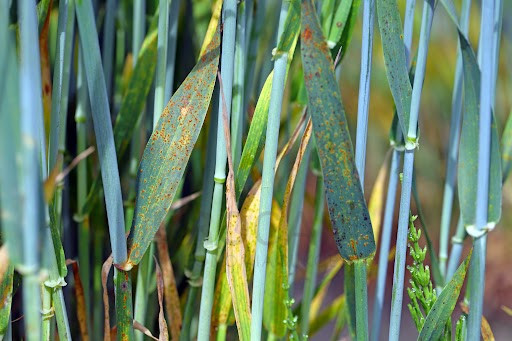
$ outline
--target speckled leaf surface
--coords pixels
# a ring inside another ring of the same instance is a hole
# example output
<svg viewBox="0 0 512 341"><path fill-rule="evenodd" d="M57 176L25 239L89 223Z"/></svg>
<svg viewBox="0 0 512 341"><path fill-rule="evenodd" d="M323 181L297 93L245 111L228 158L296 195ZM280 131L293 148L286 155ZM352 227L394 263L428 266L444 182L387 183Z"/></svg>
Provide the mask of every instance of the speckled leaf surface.
<svg viewBox="0 0 512 341"><path fill-rule="evenodd" d="M448 284L443 289L426 318L422 329L418 337L418 340L438 340L443 332L447 321L450 317L455 307L468 269L471 257L471 251L465 260L462 265L461 264Z"/></svg>
<svg viewBox="0 0 512 341"><path fill-rule="evenodd" d="M335 77L332 59L310 0L302 0L301 51L305 83L308 95L308 110L312 118L314 132L324 177L325 189L329 212L336 244L341 255L345 260L350 261L372 257L375 251L375 243L369 214L363 194L355 164L352 144L338 86Z"/></svg>
<svg viewBox="0 0 512 341"><path fill-rule="evenodd" d="M295 40L300 30L300 0L290 0L289 8L285 22L284 27L283 33L277 47L276 55L280 53L285 53L289 51L295 44Z"/></svg>
<svg viewBox="0 0 512 341"><path fill-rule="evenodd" d="M395 105L401 128L404 136L407 136L412 92L412 87L409 78L406 59L405 46L403 40L403 34L401 21L396 0L377 0L377 13L380 32L381 36L384 59L388 81Z"/></svg>
<svg viewBox="0 0 512 341"><path fill-rule="evenodd" d="M137 193L134 218L128 239L128 260L122 267L129 270L133 265L138 264L147 248L153 239L171 204L202 126L213 92L218 66L220 47L220 33L218 28L207 50L167 104L147 144L139 167L137 181Z"/></svg>
<svg viewBox="0 0 512 341"><path fill-rule="evenodd" d="M458 191L462 218L465 226L471 228L475 223L476 202L477 196L478 153L480 78L480 71L473 51L467 40L461 37L460 41L463 61L464 83L464 111L459 151L458 174ZM501 159L499 148L499 141L496 123L493 115L491 130L491 141L488 214L487 216L488 228L492 228L499 220L501 215L502 182Z"/></svg>

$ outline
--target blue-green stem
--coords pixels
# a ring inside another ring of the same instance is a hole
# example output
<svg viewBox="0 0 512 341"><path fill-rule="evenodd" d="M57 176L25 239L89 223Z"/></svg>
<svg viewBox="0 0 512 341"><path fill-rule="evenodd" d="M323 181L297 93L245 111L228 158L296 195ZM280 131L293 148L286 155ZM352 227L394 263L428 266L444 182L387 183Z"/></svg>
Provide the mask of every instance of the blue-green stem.
<svg viewBox="0 0 512 341"><path fill-rule="evenodd" d="M385 293L388 262L388 257L390 246L397 188L402 153L399 147L402 136L400 125L398 123L397 128L396 137L397 141L390 141L393 149L392 158L390 168L388 187L384 217L381 236L381 242L379 254L379 262L372 321L371 334L372 340L377 341L379 337ZM410 60L412 41L414 17L416 0L407 0L406 5L404 23L404 43L406 54L406 62L409 67Z"/></svg>
<svg viewBox="0 0 512 341"><path fill-rule="evenodd" d="M203 183L201 199L195 252L194 253L194 263L189 278L190 287L184 311L182 329L180 335L180 340L185 341L190 340L191 324L192 319L195 312L196 298L200 287L201 275L205 259L206 251L203 244L208 232L208 228L210 221L210 216L212 205L212 199L214 184L211 180L214 176L215 168L216 151L217 129L218 103L218 86L216 86L214 91L207 143L206 160L203 176Z"/></svg>
<svg viewBox="0 0 512 341"><path fill-rule="evenodd" d="M315 288L320 250L323 223L324 207L324 188L323 177L320 170L317 175L316 188L314 217L309 246L309 250L306 270L306 274L304 286L303 298L301 304L301 331L303 335L307 335L309 330L309 318L311 301L312 301Z"/></svg>
<svg viewBox="0 0 512 341"><path fill-rule="evenodd" d="M153 129L156 127L162 111L164 107L166 78L168 43L168 34L169 10L170 0L163 0L159 2L158 34L157 43L157 62L155 80L155 91L153 111Z"/></svg>
<svg viewBox="0 0 512 341"><path fill-rule="evenodd" d="M233 159L233 165L234 169L238 169L239 164L242 151L242 140L244 116L244 87L246 68L245 70L246 58L246 5L244 0L238 5L237 12L237 23L235 47L235 65L233 91L231 126L231 151Z"/></svg>
<svg viewBox="0 0 512 341"><path fill-rule="evenodd" d="M303 162L300 164L292 194L289 213L289 229L288 233L289 237L289 273L288 277L289 285L289 296L293 297L295 279L297 264L299 242L301 230L302 216L306 186L307 174L308 174L309 162L311 151L311 144L308 144L305 152L303 156Z"/></svg>
<svg viewBox="0 0 512 341"><path fill-rule="evenodd" d="M455 189L458 152L458 143L460 135L460 131L462 107L462 57L459 45L458 47L457 60L455 69L454 84L452 98L452 103L449 139L447 155L446 171L440 229L439 264L443 277L447 275L446 265L448 258L448 243L452 213L453 202ZM468 31L471 0L464 0L462 6L461 13L460 26L463 33L467 35Z"/></svg>
<svg viewBox="0 0 512 341"><path fill-rule="evenodd" d="M404 159L403 179L400 206L395 258L390 321L389 340L399 340L404 285L405 264L407 249L407 235L409 222L411 191L412 185L414 158L414 153L417 143L417 135L420 101L425 71L429 40L435 5L435 0L429 0L424 2L417 61L414 81L412 93L408 130L405 145L406 149Z"/></svg>
<svg viewBox="0 0 512 341"><path fill-rule="evenodd" d="M43 126L37 122L43 117L39 50L36 5L34 1L20 1L18 9L20 26L20 81L19 85L21 117L22 173L21 177L22 183L21 189L22 193L23 267L23 305L26 340L41 340L41 302L39 280L39 250L44 221L42 183L40 171L41 150L45 148L43 134L39 128Z"/></svg>
<svg viewBox="0 0 512 341"><path fill-rule="evenodd" d="M372 319L371 334L371 339L375 341L379 340L379 338L385 294L387 270L389 259L388 257L389 253L395 204L400 167L401 153L394 145L393 149L389 174L389 178L384 215L381 237L381 241L379 253L378 270ZM400 132L399 125L396 130Z"/></svg>
<svg viewBox="0 0 512 341"><path fill-rule="evenodd" d="M447 269L445 277L445 283L449 282L460 264L459 264L461 256L463 249L463 242L467 235L465 228L462 221L460 216L459 218L455 235L451 238L452 246Z"/></svg>
<svg viewBox="0 0 512 341"><path fill-rule="evenodd" d="M251 341L260 340L261 336L266 270L269 233L272 201L275 174L274 170L275 166L278 143L279 127L284 89L285 84L288 53L284 52L276 58L274 65L274 73L272 85L266 134L260 201L254 270L254 278L253 282L251 316ZM284 26L284 23L288 12L289 2L283 1L280 14L277 42L279 42Z"/></svg>
<svg viewBox="0 0 512 341"><path fill-rule="evenodd" d="M494 71L498 44L494 44L495 26L495 16L500 14L501 0L482 1L482 14L480 35L479 60L481 74L479 120L478 153L478 171L475 225L477 232L485 229L487 224L489 189L490 157L492 110L494 97L492 93L495 87ZM482 236L474 236L474 248L470 268L470 311L468 317L468 336L470 340L480 339L480 329L482 316L485 281L485 269L487 234Z"/></svg>
<svg viewBox="0 0 512 341"><path fill-rule="evenodd" d="M247 110L255 85L255 74L257 55L258 54L260 38L262 34L265 21L266 1L268 0L261 0L257 2L257 6L254 11L255 17L251 25L247 25L248 31L246 32L250 32L250 38L248 42L247 62L246 73L245 92L244 99L245 111Z"/></svg>
<svg viewBox="0 0 512 341"><path fill-rule="evenodd" d="M173 87L175 72L176 51L177 41L177 36L179 16L180 6L181 0L172 0L170 6L169 13L168 30L168 36L167 49L168 47L167 58L165 84L164 103L167 103L170 99L172 95L173 91Z"/></svg>
<svg viewBox="0 0 512 341"><path fill-rule="evenodd" d="M109 101L112 99L112 87L114 55L115 22L115 18L117 7L117 0L106 0L105 19L103 27L102 54L102 60L104 72L107 94Z"/></svg>
<svg viewBox="0 0 512 341"><path fill-rule="evenodd" d="M224 122L222 113L224 108L227 110L228 121L230 116L232 95L235 51L236 16L237 0L226 0L223 5L222 18L223 27L222 42L221 68L222 88L220 93L217 122L217 135L216 154L214 178L214 186L208 239L205 243L206 253L205 265L199 317L198 336L199 341L209 340L211 318L217 261L219 232L222 208L224 183L226 178L226 164L227 160L226 143L224 135Z"/></svg>

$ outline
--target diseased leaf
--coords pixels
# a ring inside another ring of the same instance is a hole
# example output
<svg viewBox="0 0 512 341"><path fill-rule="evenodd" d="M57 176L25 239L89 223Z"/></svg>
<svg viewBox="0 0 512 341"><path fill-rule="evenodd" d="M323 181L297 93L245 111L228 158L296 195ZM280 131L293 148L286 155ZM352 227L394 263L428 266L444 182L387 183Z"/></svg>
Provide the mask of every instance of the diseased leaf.
<svg viewBox="0 0 512 341"><path fill-rule="evenodd" d="M469 266L472 250L471 251L463 263L459 267L448 284L445 286L435 302L426 318L423 326L418 337L418 340L438 340L445 329L446 322L450 317L455 307Z"/></svg>
<svg viewBox="0 0 512 341"><path fill-rule="evenodd" d="M212 14L206 33L200 52L200 56L202 56L206 50L208 46L214 37L218 24L221 14L221 12L223 0L216 0L216 1L212 8Z"/></svg>
<svg viewBox="0 0 512 341"><path fill-rule="evenodd" d="M87 324L87 317L85 297L84 290L79 272L78 264L75 260L66 260L66 265L71 265L73 273L75 294L76 300L77 317L79 325L80 333L81 340L87 341L89 338Z"/></svg>
<svg viewBox="0 0 512 341"><path fill-rule="evenodd" d="M377 0L376 2L379 27L381 35L384 59L389 86L393 97L403 136L407 136L409 121L412 91L412 87L409 79L406 56L405 46L403 40L403 34L401 21L396 0Z"/></svg>
<svg viewBox="0 0 512 341"><path fill-rule="evenodd" d="M111 341L110 328L110 309L108 293L107 282L110 270L112 266L113 262L113 257L109 256L102 266L101 278L103 291L104 318L104 341Z"/></svg>
<svg viewBox="0 0 512 341"><path fill-rule="evenodd" d="M137 180L137 195L132 226L128 240L128 257L127 262L121 266L127 270L139 263L165 216L171 204L202 126L212 96L219 59L220 45L220 32L218 27L216 33L207 50L200 60L175 93L164 110L150 138L143 155L139 168Z"/></svg>
<svg viewBox="0 0 512 341"><path fill-rule="evenodd" d="M459 150L458 175L458 188L461 213L464 225L471 235L481 233L475 230L475 220L478 172L478 150L480 82L480 71L473 50L463 35L459 34L463 62L464 82L464 110ZM498 134L493 112L491 131L491 139L488 212L486 230L492 230L501 217L502 180L501 163Z"/></svg>
<svg viewBox="0 0 512 341"><path fill-rule="evenodd" d="M265 280L266 293L264 299L264 307L263 320L264 324L268 330L278 337L284 337L286 330L286 324L283 322L287 319L289 308L287 304L288 298L288 288L286 284L288 283L288 209L290 202L292 191L297 173L310 139L312 131L312 124L310 119L307 124L300 144L299 149L286 186L280 220L278 226L270 231L267 261L267 272Z"/></svg>
<svg viewBox="0 0 512 341"><path fill-rule="evenodd" d="M324 39L311 0L302 0L302 11L301 52L304 71L304 78L308 96L308 109L313 121L313 127L324 178L326 196L335 240L342 258L349 261L374 257L375 245L370 218L361 186L354 160L353 149L339 90L335 77L333 63L327 46Z"/></svg>
<svg viewBox="0 0 512 341"><path fill-rule="evenodd" d="M330 48L334 47L339 41L346 26L352 6L353 0L344 0L339 2L334 15L330 29L328 34L326 34L327 38L327 43ZM341 46L345 49L347 47Z"/></svg>
<svg viewBox="0 0 512 341"><path fill-rule="evenodd" d="M167 236L165 226L161 225L155 236L159 258L160 260L162 270L165 296L165 302L166 310L169 321L169 326L172 339L175 340L179 339L182 323L182 317L180 307L180 302L173 267L170 259L169 250L167 242Z"/></svg>
<svg viewBox="0 0 512 341"><path fill-rule="evenodd" d="M247 276L245 264L245 249L242 241L241 222L235 191L235 185L233 163L231 152L231 140L226 106L224 105L223 112L224 130L226 145L229 171L226 181L226 205L227 223L226 246L226 276L233 304L239 339L244 340L250 340L251 322L250 301ZM222 89L222 82L219 87Z"/></svg>

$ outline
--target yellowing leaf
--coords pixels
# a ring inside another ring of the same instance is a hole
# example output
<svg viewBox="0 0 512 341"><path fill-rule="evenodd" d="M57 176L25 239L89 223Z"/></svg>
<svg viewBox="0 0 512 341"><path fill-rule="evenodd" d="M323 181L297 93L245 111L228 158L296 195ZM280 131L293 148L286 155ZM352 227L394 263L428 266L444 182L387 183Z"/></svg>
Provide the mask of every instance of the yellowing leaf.
<svg viewBox="0 0 512 341"><path fill-rule="evenodd" d="M372 226L374 235L375 243L378 244L379 234L382 220L382 216L384 205L384 196L385 184L388 172L387 160L388 160L389 153L388 153L379 171L373 187L368 206L368 209L372 223Z"/></svg>

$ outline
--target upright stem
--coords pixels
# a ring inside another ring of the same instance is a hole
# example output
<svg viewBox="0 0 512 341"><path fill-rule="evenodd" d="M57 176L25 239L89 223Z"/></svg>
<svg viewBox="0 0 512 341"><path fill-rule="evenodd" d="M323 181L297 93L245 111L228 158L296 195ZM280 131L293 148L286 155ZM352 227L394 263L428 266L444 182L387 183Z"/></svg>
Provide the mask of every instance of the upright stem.
<svg viewBox="0 0 512 341"><path fill-rule="evenodd" d="M479 61L481 73L479 118L478 155L478 169L475 226L477 231L483 231L487 224L489 189L490 157L492 112L493 102L492 92L495 88L494 67L497 51L493 50L498 47L493 41L495 32L494 27L495 15L500 12L500 7L495 8L495 0L487 0L482 2L481 36L479 49L480 55ZM480 338L480 329L482 316L485 280L485 268L487 235L474 236L474 249L470 269L470 311L468 317L468 338L471 340ZM501 1L496 0L499 7Z"/></svg>
<svg viewBox="0 0 512 341"><path fill-rule="evenodd" d="M452 246L450 256L446 273L445 278L445 283L448 283L457 269L459 265L460 258L462 253L463 245L464 240L467 234L461 217L459 215L459 218L455 235L452 238Z"/></svg>
<svg viewBox="0 0 512 341"><path fill-rule="evenodd" d="M390 141L393 148L392 158L390 168L388 187L383 225L379 255L378 277L376 286L371 333L371 337L373 341L377 341L379 338L386 284L388 261L394 213L395 207L395 203L402 152L398 149L402 136L400 125L398 123L397 128L396 137L397 141ZM414 16L416 0L407 0L406 5L404 23L404 42L406 53L406 62L409 67L412 42Z"/></svg>
<svg viewBox="0 0 512 341"><path fill-rule="evenodd" d="M160 0L159 5L158 32L157 45L157 52L158 50L155 83L155 92L153 112L153 130L157 124L164 106L165 96L166 74L168 46L168 34L169 8L170 0Z"/></svg>
<svg viewBox="0 0 512 341"><path fill-rule="evenodd" d="M235 60L234 85L233 92L232 114L231 123L231 151L233 158L233 165L234 169L238 169L239 164L242 151L242 141L244 114L244 90L246 55L246 32L246 5L244 0L239 5L237 11L237 30L236 37Z"/></svg>
<svg viewBox="0 0 512 341"><path fill-rule="evenodd" d="M359 341L368 340L368 312L367 289L366 281L367 279L367 264L366 260L358 260L353 262L354 270L355 290L356 312L356 340Z"/></svg>
<svg viewBox="0 0 512 341"><path fill-rule="evenodd" d="M288 53L282 53L276 59L274 65L274 73L269 108L264 156L260 201L254 271L252 307L251 314L252 318L251 323L251 340L255 341L261 339L261 334L266 271L269 231L275 171L274 172L278 142L279 128L286 75L286 70ZM288 12L289 2L283 0L280 15L277 41L278 43L284 27L284 23Z"/></svg>
<svg viewBox="0 0 512 341"><path fill-rule="evenodd" d="M224 133L223 108L226 107L228 112L228 120L230 118L235 52L236 16L237 0L225 0L223 7L222 19L223 27L221 66L221 74L223 86L220 93L217 122L217 144L215 165L213 198L211 211L209 233L208 239L205 243L206 255L199 319L198 340L201 341L209 339L213 301L218 249L219 229L223 198L223 190L226 177L226 165L227 159L226 144Z"/></svg>
<svg viewBox="0 0 512 341"><path fill-rule="evenodd" d="M459 45L458 48L453 92L452 97L452 115L450 125L450 131L447 156L447 160L443 202L441 220L440 233L439 265L442 276L446 276L446 263L448 259L448 243L453 202L455 189L458 152L458 143L460 135L460 127L462 108L462 74L462 57ZM463 33L467 35L468 29L471 0L464 0L462 6L460 24Z"/></svg>
<svg viewBox="0 0 512 341"><path fill-rule="evenodd" d="M196 248L194 254L194 264L189 279L190 287L184 311L182 329L180 336L180 341L187 341L191 339L190 335L191 323L195 311L196 299L200 287L201 275L205 258L206 250L203 244L205 238L208 232L208 228L210 221L210 215L212 207L212 199L214 184L211 180L214 176L216 153L217 127L218 105L218 86L216 86L214 91L207 143L206 162L203 177L203 184L198 223L198 231L196 241Z"/></svg>
<svg viewBox="0 0 512 341"><path fill-rule="evenodd" d="M309 321L310 307L315 288L320 250L322 231L322 224L324 212L324 186L322 173L320 171L317 176L315 202L315 208L313 226L310 239L305 281L303 297L301 304L301 331L303 335L307 335L309 330Z"/></svg>
<svg viewBox="0 0 512 341"><path fill-rule="evenodd" d="M20 29L20 80L19 85L21 117L22 173L21 179L22 183L21 187L23 199L22 204L23 256L23 303L25 330L25 335L28 341L41 340L41 298L38 274L39 270L39 251L42 228L43 206L42 202L43 198L42 188L40 160L44 160L39 153L46 148L44 141L44 132L39 130L44 126L38 123L42 119L43 113L41 95L41 76L40 72L36 7L35 1L18 1Z"/></svg>
<svg viewBox="0 0 512 341"><path fill-rule="evenodd" d="M179 13L181 0L172 0L169 11L169 19L168 26L169 24L168 40L167 44L168 48L167 59L165 86L164 102L167 103L170 99L172 95L173 91L173 87L175 71L176 50L177 40L178 23L179 19Z"/></svg>
<svg viewBox="0 0 512 341"><path fill-rule="evenodd" d="M417 134L419 110L422 89L425 72L428 45L433 17L435 4L435 0L428 0L424 2L417 62L411 100L409 123L408 131L405 143L404 172L400 204L400 208L396 248L395 264L394 268L392 302L390 320L389 340L399 340L402 306L406 255L407 249L407 237L410 209L410 201L413 175L414 155L414 151L417 145Z"/></svg>

